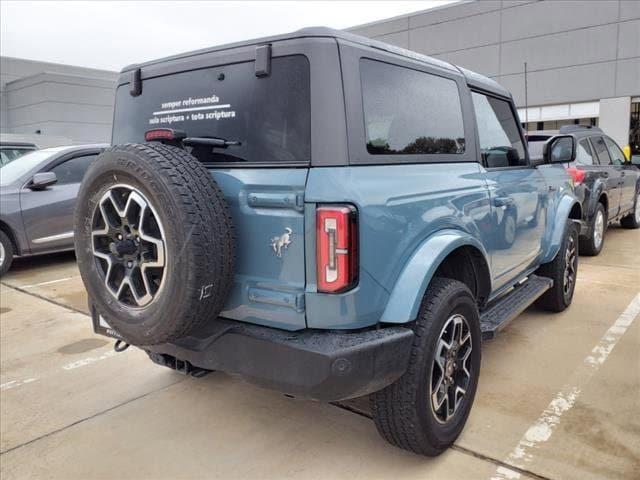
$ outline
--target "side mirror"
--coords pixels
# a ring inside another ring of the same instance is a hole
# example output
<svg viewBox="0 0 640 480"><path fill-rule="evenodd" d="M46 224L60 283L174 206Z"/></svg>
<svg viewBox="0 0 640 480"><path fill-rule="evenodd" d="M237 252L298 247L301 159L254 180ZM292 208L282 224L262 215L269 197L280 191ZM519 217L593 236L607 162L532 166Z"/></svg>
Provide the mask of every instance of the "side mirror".
<svg viewBox="0 0 640 480"><path fill-rule="evenodd" d="M57 179L55 172L42 172L34 174L31 184L28 186L33 190L42 190L56 183Z"/></svg>
<svg viewBox="0 0 640 480"><path fill-rule="evenodd" d="M576 157L576 143L574 138L569 135L559 135L553 137L546 141L543 147L543 156L545 163L569 163L574 161Z"/></svg>

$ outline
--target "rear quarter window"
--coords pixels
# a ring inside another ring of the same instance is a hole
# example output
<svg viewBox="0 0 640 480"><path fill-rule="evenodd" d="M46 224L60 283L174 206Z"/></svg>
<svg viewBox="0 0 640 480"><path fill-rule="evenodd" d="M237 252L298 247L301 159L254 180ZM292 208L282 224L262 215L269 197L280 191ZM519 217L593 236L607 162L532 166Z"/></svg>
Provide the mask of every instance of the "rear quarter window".
<svg viewBox="0 0 640 480"><path fill-rule="evenodd" d="M112 143L117 144L131 142L144 142L145 131L157 128L170 128L182 130L190 137L214 137L241 142L241 146L234 146L224 149L197 148L191 152L202 162L238 162L239 167L244 162L257 163L310 162L310 93L309 62L303 54L273 58L270 75L257 78L253 61L189 71L143 80L142 94L134 98L129 93L129 85L120 86L117 92Z"/></svg>
<svg viewBox="0 0 640 480"><path fill-rule="evenodd" d="M454 80L415 70L368 59L361 59L360 66L367 153L374 155L462 154L465 150L465 144L463 119L458 88Z"/></svg>

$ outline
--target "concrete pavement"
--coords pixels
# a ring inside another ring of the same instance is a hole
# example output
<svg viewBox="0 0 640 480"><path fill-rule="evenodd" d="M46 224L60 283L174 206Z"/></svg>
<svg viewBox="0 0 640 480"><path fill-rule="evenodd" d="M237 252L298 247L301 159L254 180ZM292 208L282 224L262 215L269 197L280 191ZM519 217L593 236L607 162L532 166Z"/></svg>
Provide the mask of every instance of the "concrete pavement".
<svg viewBox="0 0 640 480"><path fill-rule="evenodd" d="M479 390L469 421L455 447L436 459L426 459L391 447L378 437L364 400L355 400L342 407L298 400L258 388L219 372L200 379L187 378L151 363L141 351L132 348L121 354L112 354L112 343L91 333L84 292L72 254L20 260L0 285L0 384L0 472L3 479L28 478L464 478L633 479L640 470L640 276L640 232L613 227L608 231L604 251L598 258L582 257L574 303L568 311L554 315L531 308L484 348Z"/></svg>

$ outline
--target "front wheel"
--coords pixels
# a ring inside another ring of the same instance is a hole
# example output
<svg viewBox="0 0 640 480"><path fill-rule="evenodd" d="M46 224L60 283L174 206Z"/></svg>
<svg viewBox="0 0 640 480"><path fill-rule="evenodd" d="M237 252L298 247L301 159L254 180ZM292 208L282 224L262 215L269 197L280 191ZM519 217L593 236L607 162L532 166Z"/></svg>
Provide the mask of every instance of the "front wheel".
<svg viewBox="0 0 640 480"><path fill-rule="evenodd" d="M538 275L550 278L554 281L553 286L538 299L536 304L547 311L560 312L564 310L571 304L575 288L578 270L578 227L576 223L569 220L566 228L564 237L559 251L553 261L540 266L537 272Z"/></svg>
<svg viewBox="0 0 640 480"><path fill-rule="evenodd" d="M635 202L633 212L621 219L620 223L622 227L630 229L636 229L640 228L640 194L637 194Z"/></svg>
<svg viewBox="0 0 640 480"><path fill-rule="evenodd" d="M13 245L7 235L2 231L0 231L0 277L4 275L9 269L12 263L13 259Z"/></svg>
<svg viewBox="0 0 640 480"><path fill-rule="evenodd" d="M382 437L395 446L423 455L436 456L452 445L463 429L472 406L478 382L481 358L481 335L478 309L474 298L467 286L456 280L436 277L431 283L425 296L417 319L413 327L415 334L408 368L404 375L393 384L370 396L375 425Z"/></svg>

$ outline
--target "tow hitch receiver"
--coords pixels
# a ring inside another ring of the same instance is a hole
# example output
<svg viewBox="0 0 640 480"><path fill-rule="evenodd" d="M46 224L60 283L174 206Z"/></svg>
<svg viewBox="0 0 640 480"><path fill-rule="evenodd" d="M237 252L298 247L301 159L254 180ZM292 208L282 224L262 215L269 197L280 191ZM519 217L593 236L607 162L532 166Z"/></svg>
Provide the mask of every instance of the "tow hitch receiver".
<svg viewBox="0 0 640 480"><path fill-rule="evenodd" d="M188 361L178 359L174 356L147 351L147 353L152 361L156 364L170 368L184 375L187 375L198 378L199 378L204 376L213 371L194 366Z"/></svg>
<svg viewBox="0 0 640 480"><path fill-rule="evenodd" d="M119 353L124 351L129 348L130 344L127 343L122 340L118 339L114 344L114 351Z"/></svg>

